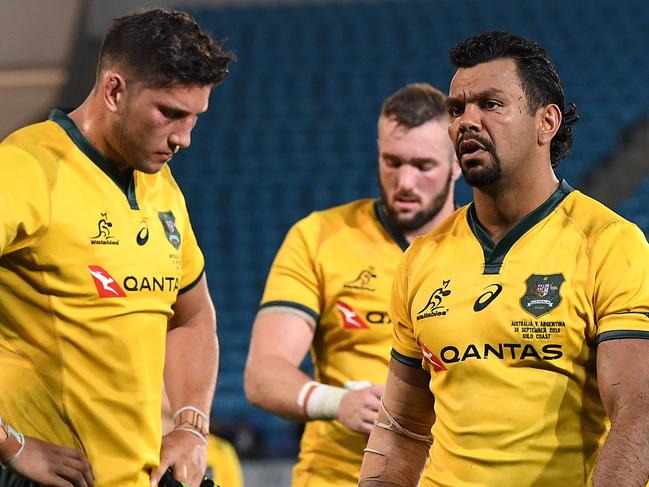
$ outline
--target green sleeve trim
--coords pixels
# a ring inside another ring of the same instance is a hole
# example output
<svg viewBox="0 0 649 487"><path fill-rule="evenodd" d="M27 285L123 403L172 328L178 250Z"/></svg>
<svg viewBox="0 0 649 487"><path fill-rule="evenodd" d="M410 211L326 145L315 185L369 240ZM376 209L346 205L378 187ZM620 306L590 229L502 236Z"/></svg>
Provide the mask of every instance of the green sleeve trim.
<svg viewBox="0 0 649 487"><path fill-rule="evenodd" d="M204 267L199 274L197 278L188 285L183 288L180 289L178 293L179 295L184 293L190 290L196 286L204 275Z"/></svg>
<svg viewBox="0 0 649 487"><path fill-rule="evenodd" d="M421 368L421 359L417 359L410 357L404 355L398 352L393 348L391 351L391 356L396 360L405 365L417 368Z"/></svg>
<svg viewBox="0 0 649 487"><path fill-rule="evenodd" d="M262 304L259 307L260 310L266 308L277 306L288 307L296 309L305 312L315 320L316 324L319 322L319 314L310 308L297 302L278 300L270 301Z"/></svg>
<svg viewBox="0 0 649 487"><path fill-rule="evenodd" d="M604 341L616 339L649 339L649 331L631 330L618 330L616 331L612 331L604 332L598 335L596 341L598 344Z"/></svg>

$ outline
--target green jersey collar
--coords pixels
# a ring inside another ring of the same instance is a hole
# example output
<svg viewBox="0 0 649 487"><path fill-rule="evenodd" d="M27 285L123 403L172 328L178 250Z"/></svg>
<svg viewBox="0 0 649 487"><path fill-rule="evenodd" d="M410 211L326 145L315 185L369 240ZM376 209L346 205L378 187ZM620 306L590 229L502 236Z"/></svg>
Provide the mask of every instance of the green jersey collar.
<svg viewBox="0 0 649 487"><path fill-rule="evenodd" d="M495 244L484 227L478 221L474 203L472 202L467 212L467 219L469 227L480 244L484 253L484 274L498 274L504 260L505 256L514 244L529 230L548 216L574 189L563 179L556 191L542 204L523 218L512 228L507 233L497 244Z"/></svg>
<svg viewBox="0 0 649 487"><path fill-rule="evenodd" d="M55 122L62 127L78 148L101 170L117 185L127 198L131 209L138 209L138 205L135 193L134 170L130 169L124 172L117 169L117 164L104 156L93 146L64 111L58 108L55 108L50 112L49 119Z"/></svg>
<svg viewBox="0 0 649 487"><path fill-rule="evenodd" d="M380 200L377 200L374 205L375 213L380 223L392 238L400 247L404 252L409 247L409 243L405 237L395 229L391 227L383 210L382 205Z"/></svg>

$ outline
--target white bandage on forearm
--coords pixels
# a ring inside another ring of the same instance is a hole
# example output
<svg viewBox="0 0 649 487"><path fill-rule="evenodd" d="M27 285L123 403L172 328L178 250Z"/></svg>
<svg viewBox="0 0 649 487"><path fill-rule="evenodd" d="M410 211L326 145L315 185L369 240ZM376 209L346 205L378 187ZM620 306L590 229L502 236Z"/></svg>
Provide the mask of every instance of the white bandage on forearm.
<svg viewBox="0 0 649 487"><path fill-rule="evenodd" d="M297 397L297 403L303 410L306 417L310 419L336 419L338 409L343 396L349 391L343 388L331 386L313 381L308 381L301 389Z"/></svg>

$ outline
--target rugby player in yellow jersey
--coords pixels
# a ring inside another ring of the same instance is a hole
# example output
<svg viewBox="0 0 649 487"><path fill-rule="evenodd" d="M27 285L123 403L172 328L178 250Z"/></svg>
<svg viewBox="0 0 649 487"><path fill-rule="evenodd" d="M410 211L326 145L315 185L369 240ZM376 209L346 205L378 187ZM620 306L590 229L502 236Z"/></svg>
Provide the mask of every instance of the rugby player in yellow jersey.
<svg viewBox="0 0 649 487"><path fill-rule="evenodd" d="M395 274L390 313L395 329L392 358L382 406L369 439L363 463L360 486L430 486L571 487L645 486L649 477L649 247L639 228L556 178L553 169L570 150L576 108L566 104L559 76L541 46L510 33L490 32L467 39L450 51L456 70L446 104L451 121L449 131L466 181L474 187L474 203L459 210L431 233L411 244ZM419 477L429 453L431 458L418 485Z"/></svg>
<svg viewBox="0 0 649 487"><path fill-rule="evenodd" d="M102 44L95 86L83 103L69 114L55 109L49 120L19 130L0 143L0 417L0 464L0 486L50 485L144 487L155 484L170 465L177 479L197 487L205 470L207 415L213 396L218 358L214 312L203 271L204 260L193 234L182 195L166 164L178 150L188 147L197 116L207 109L211 88L225 78L232 57L186 14L154 9L114 20ZM163 373L174 415L175 428L162 438L160 412Z"/></svg>
<svg viewBox="0 0 649 487"><path fill-rule="evenodd" d="M368 199L313 213L296 224L289 232L272 266L254 326L245 374L245 392L253 404L286 418L307 421L301 443L299 462L293 472L293 487L353 486L357 484L362 453L384 389L391 343L392 327L387 315L388 298L394 269L404 250L415 236L429 231L453 211L454 183L460 172L447 133L448 118L444 109L444 95L432 86L423 83L404 86L384 102L378 124L379 173L381 196L379 201ZM309 377L298 369L310 347L316 378Z"/></svg>

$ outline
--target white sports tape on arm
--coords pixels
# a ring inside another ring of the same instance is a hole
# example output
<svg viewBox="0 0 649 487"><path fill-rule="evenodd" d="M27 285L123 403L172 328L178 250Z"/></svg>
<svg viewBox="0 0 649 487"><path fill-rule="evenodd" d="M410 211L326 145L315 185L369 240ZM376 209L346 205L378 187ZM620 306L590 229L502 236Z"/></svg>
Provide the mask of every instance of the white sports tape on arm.
<svg viewBox="0 0 649 487"><path fill-rule="evenodd" d="M308 381L301 389L297 397L297 404L302 407L306 417L310 419L336 419L338 409L343 396L349 391L343 388L326 385L313 381Z"/></svg>

